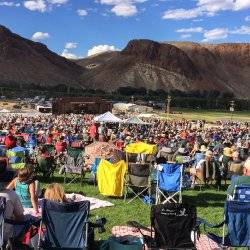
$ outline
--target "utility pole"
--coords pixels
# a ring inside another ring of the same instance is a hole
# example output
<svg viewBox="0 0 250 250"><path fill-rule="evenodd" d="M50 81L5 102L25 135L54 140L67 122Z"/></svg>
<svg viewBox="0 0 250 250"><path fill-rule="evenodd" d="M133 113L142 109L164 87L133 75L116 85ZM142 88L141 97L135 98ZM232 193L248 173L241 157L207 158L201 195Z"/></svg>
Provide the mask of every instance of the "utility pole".
<svg viewBox="0 0 250 250"><path fill-rule="evenodd" d="M166 101L167 106L166 104L166 110L167 116L169 119L170 111L170 107L171 101L172 99L170 95L168 95Z"/></svg>
<svg viewBox="0 0 250 250"><path fill-rule="evenodd" d="M232 123L233 113L235 110L235 102L236 101L232 100L229 102L230 106L231 117L231 121Z"/></svg>

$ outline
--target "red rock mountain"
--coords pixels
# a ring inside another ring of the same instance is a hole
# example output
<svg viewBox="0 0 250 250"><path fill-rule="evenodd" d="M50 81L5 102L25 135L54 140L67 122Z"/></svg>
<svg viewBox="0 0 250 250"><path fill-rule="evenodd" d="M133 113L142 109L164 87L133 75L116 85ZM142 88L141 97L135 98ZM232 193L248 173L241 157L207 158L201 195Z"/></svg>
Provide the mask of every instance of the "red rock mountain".
<svg viewBox="0 0 250 250"><path fill-rule="evenodd" d="M43 44L31 41L13 33L3 26L0 26L0 85L10 85L14 86L21 83L26 84L33 84L45 86L51 86L61 84L81 85L81 81L80 77L84 69L80 66L62 57L51 51Z"/></svg>
<svg viewBox="0 0 250 250"><path fill-rule="evenodd" d="M71 61L64 58L49 50L45 45L28 40L12 33L4 27L0 25L0 84L9 84L13 85L23 83L30 83L53 86L59 84L64 84L74 86L81 86L82 88L101 89L111 92L120 87L128 86L137 87L144 87L148 89L163 89L167 90L174 89L178 89L183 91L198 90L218 90L222 92L232 92L239 97L250 98L250 43L240 44L236 43L228 44L204 44L185 42L170 42L160 43L149 40L131 40L121 52L107 52L75 61Z"/></svg>

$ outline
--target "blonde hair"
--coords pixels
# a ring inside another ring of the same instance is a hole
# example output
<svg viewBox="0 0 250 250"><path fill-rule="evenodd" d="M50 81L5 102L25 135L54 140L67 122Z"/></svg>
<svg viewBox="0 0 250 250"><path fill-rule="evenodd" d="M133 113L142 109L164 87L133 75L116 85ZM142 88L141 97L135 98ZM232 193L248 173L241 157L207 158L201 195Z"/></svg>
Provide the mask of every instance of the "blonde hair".
<svg viewBox="0 0 250 250"><path fill-rule="evenodd" d="M63 186L57 183L51 183L46 189L44 196L44 198L52 201L59 202L65 202L67 201L64 190Z"/></svg>

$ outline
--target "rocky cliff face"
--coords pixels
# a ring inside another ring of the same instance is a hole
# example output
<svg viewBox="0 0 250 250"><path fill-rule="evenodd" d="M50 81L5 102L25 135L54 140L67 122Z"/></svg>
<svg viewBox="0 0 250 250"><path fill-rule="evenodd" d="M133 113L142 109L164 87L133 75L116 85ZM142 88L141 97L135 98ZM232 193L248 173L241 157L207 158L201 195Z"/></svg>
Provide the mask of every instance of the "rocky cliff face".
<svg viewBox="0 0 250 250"><path fill-rule="evenodd" d="M208 44L171 42L167 43L160 43L148 40L131 40L122 52L109 52L93 57L80 60L77 63L88 69L84 74L86 81L92 82L96 88L102 88L106 86L110 86L110 90L123 86L144 87L148 89L166 89L164 90L177 89L182 91L199 90L218 90L222 92L233 92L236 96L249 98L250 94L250 44L220 44L216 45Z"/></svg>
<svg viewBox="0 0 250 250"><path fill-rule="evenodd" d="M75 61L71 61L64 58L49 50L45 45L28 40L10 32L7 28L0 26L0 85L17 85L21 83L33 84L45 86L54 86L59 84L63 84L85 88L100 89L111 92L120 87L131 86L136 88L141 87L154 90L159 89L163 89L167 91L171 89L177 89L182 91L201 90L218 90L222 92L233 92L236 96L250 98L250 44L204 44L185 42L168 42L160 43L149 40L131 40L121 52L108 52L94 56Z"/></svg>

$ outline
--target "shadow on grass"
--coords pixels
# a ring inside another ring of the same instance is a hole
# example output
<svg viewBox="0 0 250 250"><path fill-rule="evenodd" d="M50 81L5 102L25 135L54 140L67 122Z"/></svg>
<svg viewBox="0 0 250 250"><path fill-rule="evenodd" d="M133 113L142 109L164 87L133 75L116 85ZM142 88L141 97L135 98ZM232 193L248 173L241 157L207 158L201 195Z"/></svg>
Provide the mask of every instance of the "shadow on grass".
<svg viewBox="0 0 250 250"><path fill-rule="evenodd" d="M224 205L226 198L226 194L213 192L211 192L201 191L197 193L196 196L192 196L187 193L183 196L183 200L184 202L194 204L195 206L202 207L212 206L213 207L224 207Z"/></svg>

